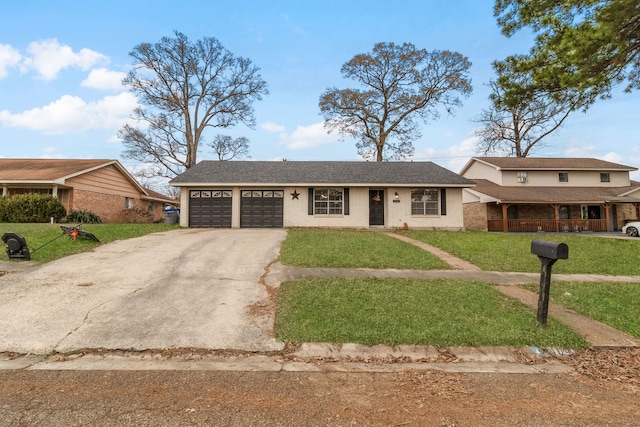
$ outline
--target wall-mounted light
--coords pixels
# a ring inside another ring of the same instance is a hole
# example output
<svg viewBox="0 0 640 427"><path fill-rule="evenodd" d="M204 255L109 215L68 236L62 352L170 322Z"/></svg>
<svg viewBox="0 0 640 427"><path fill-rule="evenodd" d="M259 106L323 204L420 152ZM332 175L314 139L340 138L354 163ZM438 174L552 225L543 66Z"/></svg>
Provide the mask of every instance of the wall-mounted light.
<svg viewBox="0 0 640 427"><path fill-rule="evenodd" d="M400 203L399 196L398 192L395 192L394 197L393 203Z"/></svg>
<svg viewBox="0 0 640 427"><path fill-rule="evenodd" d="M394 198L397 200L398 198L399 200L399 196L398 192L395 192Z"/></svg>

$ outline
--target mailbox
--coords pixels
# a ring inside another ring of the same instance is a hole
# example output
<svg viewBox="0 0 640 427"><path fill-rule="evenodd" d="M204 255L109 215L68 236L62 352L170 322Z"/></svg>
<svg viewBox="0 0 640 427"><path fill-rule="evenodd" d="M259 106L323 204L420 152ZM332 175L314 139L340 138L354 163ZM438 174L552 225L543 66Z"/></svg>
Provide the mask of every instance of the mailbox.
<svg viewBox="0 0 640 427"><path fill-rule="evenodd" d="M541 263L541 273L539 293L537 319L537 324L544 327L547 323L548 310L549 304L549 296L551 277L551 269L553 264L559 259L568 259L568 247L566 243L555 242L537 239L531 241L531 253L537 255Z"/></svg>
<svg viewBox="0 0 640 427"><path fill-rule="evenodd" d="M566 243L555 242L538 239L534 239L531 243L531 253L532 253L541 257L554 260L561 259L568 259L568 247Z"/></svg>

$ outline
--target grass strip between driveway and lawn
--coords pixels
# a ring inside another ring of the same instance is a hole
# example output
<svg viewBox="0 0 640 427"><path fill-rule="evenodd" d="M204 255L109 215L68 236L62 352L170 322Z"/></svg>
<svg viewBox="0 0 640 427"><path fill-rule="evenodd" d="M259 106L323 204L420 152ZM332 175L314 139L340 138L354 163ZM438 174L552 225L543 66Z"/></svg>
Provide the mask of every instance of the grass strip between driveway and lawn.
<svg viewBox="0 0 640 427"><path fill-rule="evenodd" d="M640 239L620 239L600 237L596 235L581 235L573 233L505 234L472 231L458 232L436 231L418 231L411 230L398 232L408 237L430 244L458 257L468 261L486 271L521 272L540 272L540 260L531 253L531 240L538 239L567 243L569 250L569 259L556 262L552 268L554 273L575 274L595 274L629 276L640 276L640 263L637 258L640 251Z"/></svg>
<svg viewBox="0 0 640 427"><path fill-rule="evenodd" d="M31 253L31 260L37 264L44 263L70 255L90 251L101 244L119 240L137 237L147 234L175 229L180 227L177 225L153 224L84 224L81 229L93 234L101 241L98 242L77 238L75 242L68 236L63 235L60 225L71 227L77 226L79 224L40 224L12 223L0 223L0 236L7 232L18 233L24 237Z"/></svg>
<svg viewBox="0 0 640 427"><path fill-rule="evenodd" d="M584 315L599 321L635 337L640 339L640 283L594 283L554 281L550 287L550 300ZM529 285L524 287L533 292L538 292L538 285Z"/></svg>
<svg viewBox="0 0 640 427"><path fill-rule="evenodd" d="M451 269L449 265L430 253L409 244L377 232L344 230L290 229L281 249L281 264L303 267L324 267L337 268L420 269L424 270L437 269Z"/></svg>
<svg viewBox="0 0 640 427"><path fill-rule="evenodd" d="M536 311L503 295L491 285L478 283L442 280L432 281L405 279L305 279L304 280L282 283L278 295L278 307L276 317L276 338L285 342L318 342L376 344L389 344L469 346L529 346L579 348L587 345L583 339L554 319L550 319L546 328L536 327Z"/></svg>

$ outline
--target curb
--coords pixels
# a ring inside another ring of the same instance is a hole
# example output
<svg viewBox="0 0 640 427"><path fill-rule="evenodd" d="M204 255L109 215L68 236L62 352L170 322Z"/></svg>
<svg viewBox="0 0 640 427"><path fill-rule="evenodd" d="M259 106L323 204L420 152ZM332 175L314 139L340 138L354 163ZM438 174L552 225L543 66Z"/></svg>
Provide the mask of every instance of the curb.
<svg viewBox="0 0 640 427"><path fill-rule="evenodd" d="M414 370L434 370L452 373L564 373L573 369L562 361L563 356L574 354L572 350L505 347L461 347L360 345L354 344L305 343L282 353L223 352L184 349L168 355L160 351L127 352L115 351L86 351L64 355L60 354L48 356L0 354L0 370L26 370L30 371L53 370L185 370L263 372L339 372L362 373L387 373Z"/></svg>

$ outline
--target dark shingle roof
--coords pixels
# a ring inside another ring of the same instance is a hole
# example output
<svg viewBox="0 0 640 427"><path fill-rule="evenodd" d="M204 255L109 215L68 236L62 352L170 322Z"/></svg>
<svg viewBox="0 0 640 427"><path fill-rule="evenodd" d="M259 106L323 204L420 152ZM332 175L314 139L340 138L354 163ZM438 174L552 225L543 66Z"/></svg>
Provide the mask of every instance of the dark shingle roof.
<svg viewBox="0 0 640 427"><path fill-rule="evenodd" d="M539 170L543 169L564 170L570 170L574 169L583 170L587 169L594 170L622 170L635 171L637 168L592 158L532 158L502 157L475 157L474 159L490 164L502 169L517 169L521 170L532 169Z"/></svg>
<svg viewBox="0 0 640 427"><path fill-rule="evenodd" d="M173 186L209 184L284 184L309 185L326 184L377 185L388 184L392 185L427 184L466 187L473 187L473 182L457 174L431 162L342 162L320 161L202 161L171 181Z"/></svg>
<svg viewBox="0 0 640 427"><path fill-rule="evenodd" d="M621 196L634 190L640 190L640 183L631 180L631 186L619 187L541 187L519 186L501 186L490 181L482 179L475 179L476 186L473 190L497 199L502 203L602 203L606 201L615 202L640 202L640 191L637 195Z"/></svg>

